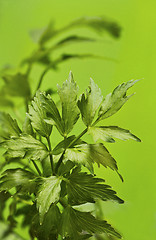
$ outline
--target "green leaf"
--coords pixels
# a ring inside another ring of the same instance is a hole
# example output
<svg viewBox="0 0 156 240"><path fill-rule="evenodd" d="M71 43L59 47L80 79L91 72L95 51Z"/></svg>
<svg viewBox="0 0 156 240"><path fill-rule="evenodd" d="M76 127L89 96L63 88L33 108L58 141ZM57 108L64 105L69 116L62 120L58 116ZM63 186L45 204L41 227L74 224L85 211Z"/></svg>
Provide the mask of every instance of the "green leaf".
<svg viewBox="0 0 156 240"><path fill-rule="evenodd" d="M0 194L0 220L4 221L5 218L3 217L5 216L4 212L8 198L9 200L11 196L11 194L5 191L1 191Z"/></svg>
<svg viewBox="0 0 156 240"><path fill-rule="evenodd" d="M44 28L37 30L31 31L31 35L33 39L41 45L43 46L46 42L55 37L59 34L69 30L76 27L88 27L97 32L97 33L101 33L106 31L110 33L113 37L117 37L116 38L120 36L121 29L119 25L113 21L107 20L106 18L102 17L82 17L73 21L64 27L60 29L56 30L54 27L54 26L53 22L51 22Z"/></svg>
<svg viewBox="0 0 156 240"><path fill-rule="evenodd" d="M13 137L18 136L21 134L21 131L18 125L16 120L13 120L10 115L4 112L0 112L0 126L1 136L3 136L5 138L9 138Z"/></svg>
<svg viewBox="0 0 156 240"><path fill-rule="evenodd" d="M59 199L61 188L60 183L61 185L61 179L55 176L52 176L48 178L43 178L41 179L41 183L39 187L39 190L37 196L37 207L39 211L40 215L40 223L42 224L44 217L44 216L48 211L51 205L51 204L55 203L59 201Z"/></svg>
<svg viewBox="0 0 156 240"><path fill-rule="evenodd" d="M121 203L125 202L123 200L116 196L116 192L112 190L110 186L105 184L103 184L104 180L100 178L96 178L91 175L84 172L79 172L76 167L72 172L67 181L67 190L69 201L71 204L76 205L83 204L89 202L93 203L97 200L100 199L104 201L110 200L114 200L120 203Z"/></svg>
<svg viewBox="0 0 156 240"><path fill-rule="evenodd" d="M121 238L121 235L117 232L115 231L113 227L105 221L96 219L90 212L81 212L72 208L73 207L68 206L64 211L62 216L62 220L60 224L61 228L61 235L64 237L68 236L73 240L77 240L84 232L84 230L86 234L89 233L89 234L100 233L106 233L110 235L117 236L115 237Z"/></svg>
<svg viewBox="0 0 156 240"><path fill-rule="evenodd" d="M97 40L94 39L89 37L85 37L74 35L73 36L69 36L64 39L63 39L56 44L54 48L62 47L67 45L70 44L76 43L87 42L93 42Z"/></svg>
<svg viewBox="0 0 156 240"><path fill-rule="evenodd" d="M77 106L77 98L78 88L73 78L72 72L70 72L68 80L67 79L65 83L64 81L62 88L58 85L58 94L59 94L62 107L62 120L64 127L64 136L67 136L70 131L72 130L74 125L77 121L79 117L79 110Z"/></svg>
<svg viewBox="0 0 156 240"><path fill-rule="evenodd" d="M86 126L90 126L91 125L96 113L96 112L100 105L102 101L101 91L98 87L91 78L90 83L89 90L90 91L86 90L86 97L84 93L81 96L81 98L78 102L78 106L80 110L82 117L82 119Z"/></svg>
<svg viewBox="0 0 156 240"><path fill-rule="evenodd" d="M51 21L47 26L41 29L32 30L30 33L30 35L34 41L42 45L48 41L49 39L53 37L54 34L55 36L56 30L54 28L54 23Z"/></svg>
<svg viewBox="0 0 156 240"><path fill-rule="evenodd" d="M32 220L31 230L30 230L33 237L37 237L37 239L42 240L52 239L56 239L56 237L58 233L58 226L60 222L61 214L58 207L56 205L52 205L49 210L45 216L44 220L41 226L39 222L39 218L38 214L34 216L34 217Z"/></svg>
<svg viewBox="0 0 156 240"><path fill-rule="evenodd" d="M115 160L110 154L107 149L106 149L102 143L98 144L83 144L76 146L77 147L67 149L64 155L64 161L70 160L77 164L80 164L86 167L90 170L91 173L93 173L93 163L96 162L100 167L100 164L104 166L105 167L109 167L113 170L118 170L117 165Z"/></svg>
<svg viewBox="0 0 156 240"><path fill-rule="evenodd" d="M65 162L67 163L62 163L58 170L58 174L59 176L63 176L67 174L69 174L70 170L76 165L72 162L70 161Z"/></svg>
<svg viewBox="0 0 156 240"><path fill-rule="evenodd" d="M15 168L17 169L9 169L2 173L2 177L0 179L0 191L7 191L13 188L13 187L17 187L20 186L20 191L26 192L26 191L31 193L32 192L33 192L35 187L35 183L34 179L37 177L34 174L26 170L19 168Z"/></svg>
<svg viewBox="0 0 156 240"><path fill-rule="evenodd" d="M83 145L77 145L76 147L72 148L70 148L66 149L66 151L64 155L64 160L65 162L69 160L75 163L75 164L79 164L84 166L89 169L89 170L92 174L94 172L93 167L93 160L90 154L90 149L89 145L85 144L81 144Z"/></svg>
<svg viewBox="0 0 156 240"><path fill-rule="evenodd" d="M5 82L5 86L3 86L2 91L4 91L4 93L9 95L12 96L17 96L25 98L30 98L31 93L29 84L28 80L28 76L26 74L18 73L14 75L9 75L7 74L3 76L3 78Z"/></svg>
<svg viewBox="0 0 156 240"><path fill-rule="evenodd" d="M50 135L52 130L52 126L46 123L44 120L46 118L46 114L45 110L42 105L43 100L44 102L43 94L38 91L37 90L36 97L34 97L34 101L32 101L32 106L29 106L29 113L28 115L31 121L31 123L34 129L42 136L48 138Z"/></svg>
<svg viewBox="0 0 156 240"><path fill-rule="evenodd" d="M1 146L7 149L6 155L11 157L14 158L26 158L32 160L41 160L41 161L46 158L49 154L49 153L46 146L38 140L31 136L31 135L24 134L19 137L12 137L12 138L1 143Z"/></svg>
<svg viewBox="0 0 156 240"><path fill-rule="evenodd" d="M47 115L48 119L45 119L45 123L46 122L49 124L56 126L56 127L62 136L64 134L63 123L59 112L56 106L56 105L49 94L47 97L44 93L40 93L42 96L42 103Z"/></svg>
<svg viewBox="0 0 156 240"><path fill-rule="evenodd" d="M55 155L58 155L64 151L68 146L75 138L75 136L73 135L69 137L62 141L56 145L52 152L54 156Z"/></svg>
<svg viewBox="0 0 156 240"><path fill-rule="evenodd" d="M127 140L131 139L140 142L142 141L136 136L132 134L129 130L123 129L119 127L115 126L99 126L97 127L90 127L88 131L88 134L92 135L94 141L102 140L108 142L114 143L115 142L114 138L117 138L123 140Z"/></svg>
<svg viewBox="0 0 156 240"><path fill-rule="evenodd" d="M115 88L113 92L107 95L102 104L98 114L100 116L97 118L101 120L109 117L116 113L126 102L130 97L134 95L135 94L132 94L128 96L126 94L128 89L134 85L134 84L139 81L137 80L134 81L132 80L125 83L123 83Z"/></svg>
<svg viewBox="0 0 156 240"><path fill-rule="evenodd" d="M71 23L71 27L76 27L76 26L80 27L82 26L86 27L90 27L90 28L98 33L101 33L106 31L108 32L114 37L118 38L120 35L121 29L119 25L116 22L108 20L108 19L102 16L100 17L95 16L87 17L89 16L85 16L77 19Z"/></svg>
<svg viewBox="0 0 156 240"><path fill-rule="evenodd" d="M29 119L28 115L26 115L24 123L22 127L23 133L26 134L34 136L35 135L31 124L30 117Z"/></svg>

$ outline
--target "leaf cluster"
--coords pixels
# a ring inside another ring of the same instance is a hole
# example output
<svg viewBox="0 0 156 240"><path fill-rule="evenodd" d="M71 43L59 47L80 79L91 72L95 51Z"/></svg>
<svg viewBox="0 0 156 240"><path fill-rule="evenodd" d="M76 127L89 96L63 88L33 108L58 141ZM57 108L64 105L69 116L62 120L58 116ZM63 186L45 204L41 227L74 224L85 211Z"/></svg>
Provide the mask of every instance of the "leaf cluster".
<svg viewBox="0 0 156 240"><path fill-rule="evenodd" d="M120 233L116 230L105 220L97 218L93 212L78 210L77 206L83 206L87 203L95 204L98 200L105 201L115 201L121 204L124 202L109 185L106 184L104 179L96 177L94 173L94 164L101 166L108 167L118 173L121 179L122 178L118 171L117 163L104 144L104 142L115 142L114 138L125 140L131 139L140 142L140 139L125 129L115 126L96 125L106 118L111 116L117 112L131 96L127 96L127 90L137 81L131 81L121 84L110 94L103 98L101 91L91 78L89 89L78 98L78 87L70 71L69 77L62 86L58 86L58 93L61 105L61 111L57 106L52 97L44 92L38 91L28 109L25 121L21 129L16 120L6 113L0 112L1 132L2 130L0 146L5 149L4 157L8 163L15 161L19 164L18 168L8 169L2 172L0 179L0 191L4 199L11 195L12 199L10 207L10 214L8 219L12 228L16 227L16 218L20 215L24 215L22 226L29 225L31 238L44 239L71 239L75 240L88 239L93 236L97 239L102 233L109 238L114 237L120 239L121 237ZM73 135L72 132L77 122L80 117L86 128L77 136ZM62 139L56 146L52 146L51 141L56 136L52 133L55 127L62 138ZM82 139L85 134L90 134L93 138L94 143L87 142ZM19 165L24 161L29 164L23 168ZM4 195L5 192L10 195Z"/></svg>

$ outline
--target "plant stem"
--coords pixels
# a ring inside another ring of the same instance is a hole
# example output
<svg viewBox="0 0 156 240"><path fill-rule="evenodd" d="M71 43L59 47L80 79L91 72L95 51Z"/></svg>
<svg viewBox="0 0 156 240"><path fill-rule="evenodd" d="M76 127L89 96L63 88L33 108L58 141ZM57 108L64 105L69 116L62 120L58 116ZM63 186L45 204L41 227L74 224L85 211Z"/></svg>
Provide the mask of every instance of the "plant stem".
<svg viewBox="0 0 156 240"><path fill-rule="evenodd" d="M62 198L60 198L59 201L64 208L66 208L68 205L64 199Z"/></svg>
<svg viewBox="0 0 156 240"><path fill-rule="evenodd" d="M56 165L55 172L57 173L60 166L63 160L63 159L66 149L65 149L61 155L60 159L59 160Z"/></svg>
<svg viewBox="0 0 156 240"><path fill-rule="evenodd" d="M32 162L37 171L40 176L42 175L41 172L36 163L33 159Z"/></svg>
<svg viewBox="0 0 156 240"><path fill-rule="evenodd" d="M54 170L53 157L51 151L52 151L51 146L50 137L47 137L47 140L50 154L49 157L50 155L50 160L51 166L52 174L53 176Z"/></svg>
<svg viewBox="0 0 156 240"><path fill-rule="evenodd" d="M88 128L87 128L79 134L67 147L69 148L70 147L73 145L74 145L74 143L82 137L88 130ZM62 154L61 155L61 156L56 166L55 170L56 174L63 160L64 155L66 150L66 148L65 148Z"/></svg>
<svg viewBox="0 0 156 240"><path fill-rule="evenodd" d="M68 149L70 147L78 140L88 131L88 127L78 135L68 146Z"/></svg>
<svg viewBox="0 0 156 240"><path fill-rule="evenodd" d="M18 197L19 196L11 196L17 201L19 201L23 203L31 206L32 205L34 204L32 203L27 201Z"/></svg>

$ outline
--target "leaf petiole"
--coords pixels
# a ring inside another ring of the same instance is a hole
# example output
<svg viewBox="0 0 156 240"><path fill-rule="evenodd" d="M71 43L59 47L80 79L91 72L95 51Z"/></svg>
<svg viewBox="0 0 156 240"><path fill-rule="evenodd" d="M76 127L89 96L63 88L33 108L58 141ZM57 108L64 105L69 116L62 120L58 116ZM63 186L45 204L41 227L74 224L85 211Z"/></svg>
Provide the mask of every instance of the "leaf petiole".
<svg viewBox="0 0 156 240"><path fill-rule="evenodd" d="M49 150L50 162L51 164L52 176L54 172L54 166L53 161L52 150L51 146L50 137L47 137L47 139Z"/></svg>

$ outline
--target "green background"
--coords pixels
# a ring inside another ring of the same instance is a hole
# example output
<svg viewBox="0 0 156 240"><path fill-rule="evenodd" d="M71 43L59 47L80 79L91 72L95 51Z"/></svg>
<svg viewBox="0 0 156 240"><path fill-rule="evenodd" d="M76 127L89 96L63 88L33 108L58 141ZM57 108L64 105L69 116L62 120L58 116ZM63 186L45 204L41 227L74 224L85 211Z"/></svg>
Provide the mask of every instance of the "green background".
<svg viewBox="0 0 156 240"><path fill-rule="evenodd" d="M0 0L0 66L9 63L16 66L22 58L29 55L35 46L29 37L28 32L34 28L39 28L46 25L52 19L54 19L58 28L74 19L81 16L95 16L104 15L118 22L122 27L122 35L120 39L116 41L111 39L108 35L102 40L96 43L89 43L79 44L66 48L66 52L81 52L92 53L115 59L110 61L93 59L79 60L71 60L61 65L58 72L49 72L46 76L42 89L48 86L55 87L57 83L62 83L67 77L70 70L74 73L75 79L80 87L80 92L84 90L89 82L89 78L92 77L101 89L104 95L108 93L119 84L130 79L142 79L130 91L138 92L123 108L120 112L105 122L108 124L117 125L124 128L132 130L132 132L142 139L142 143L129 141L125 142L118 141L114 144L106 144L118 163L119 169L125 180L123 184L115 173L102 168L97 170L98 174L106 179L109 184L117 191L119 196L125 200L125 205L120 205L113 203L104 203L103 208L105 217L123 234L125 240L156 240L156 201L155 186L156 182L155 171L156 167L155 160L155 115L155 108L156 100L155 96L156 80L155 66L156 60L156 14L155 16L156 2L153 0L81 0L77 1L69 0ZM75 32L84 33L94 34L87 30L82 29ZM36 69L36 74L33 78L38 78L40 69Z"/></svg>

